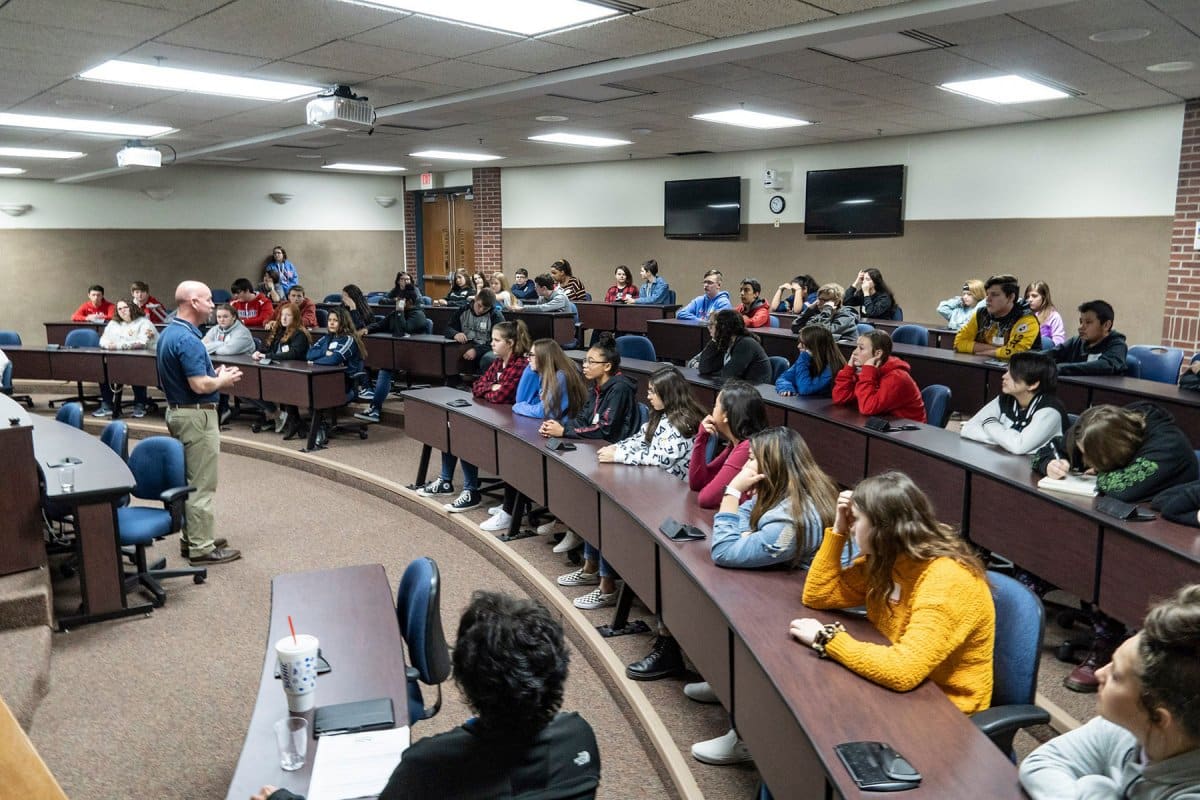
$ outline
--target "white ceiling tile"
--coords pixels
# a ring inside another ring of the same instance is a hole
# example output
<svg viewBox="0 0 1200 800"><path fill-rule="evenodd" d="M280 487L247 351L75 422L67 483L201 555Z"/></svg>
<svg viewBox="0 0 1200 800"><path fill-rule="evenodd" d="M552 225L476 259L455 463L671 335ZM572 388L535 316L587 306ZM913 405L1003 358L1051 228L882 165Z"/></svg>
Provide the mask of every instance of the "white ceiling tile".
<svg viewBox="0 0 1200 800"><path fill-rule="evenodd" d="M6 22L0 25L0 49L9 48L20 51L62 50L73 53L80 61L90 64L99 64L137 45L139 41L134 38L69 30L42 25L17 22Z"/></svg>
<svg viewBox="0 0 1200 800"><path fill-rule="evenodd" d="M1141 75L1148 84L1165 89L1173 93L1190 99L1200 97L1200 67L1188 71L1172 73L1155 73L1144 70L1141 71ZM1178 60L1169 57L1167 60Z"/></svg>
<svg viewBox="0 0 1200 800"><path fill-rule="evenodd" d="M941 25L919 27L920 31L956 45L1019 38L1023 36L1037 35L1037 31L1014 17L1007 15L997 15L983 18Z"/></svg>
<svg viewBox="0 0 1200 800"><path fill-rule="evenodd" d="M1157 0L1156 4L1160 10L1170 16L1181 25L1186 26L1194 31L1200 31L1200 5L1193 0Z"/></svg>
<svg viewBox="0 0 1200 800"><path fill-rule="evenodd" d="M589 51L535 39L526 39L521 41L468 56L464 60L485 65L537 73L543 73L604 60L605 56Z"/></svg>
<svg viewBox="0 0 1200 800"><path fill-rule="evenodd" d="M356 72L350 70L293 63L288 61L276 61L249 73L251 77L324 86L331 86L337 84L346 84L356 89L358 85L379 76L372 73Z"/></svg>
<svg viewBox="0 0 1200 800"><path fill-rule="evenodd" d="M1184 98L1165 90L1150 86L1144 88L1128 92L1099 93L1087 96L1089 101L1109 110L1121 110L1148 107L1159 105L1176 103Z"/></svg>
<svg viewBox="0 0 1200 800"><path fill-rule="evenodd" d="M350 37L354 42L437 56L441 58L454 58L511 44L524 38L516 35L478 29L420 15L413 15Z"/></svg>
<svg viewBox="0 0 1200 800"><path fill-rule="evenodd" d="M41 24L59 28L92 33L111 34L143 39L156 36L188 20L187 14L108 0L12 0L0 9L0 26L11 21Z"/></svg>
<svg viewBox="0 0 1200 800"><path fill-rule="evenodd" d="M287 60L294 63L322 66L361 73L369 73L376 76L397 74L437 62L437 57L388 48L376 47L348 41L335 41L314 49L292 55Z"/></svg>
<svg viewBox="0 0 1200 800"><path fill-rule="evenodd" d="M950 81L966 79L963 76L978 77L986 77L998 73L960 55L957 48L949 48L912 53L868 60L867 64L873 68L909 78L919 82L934 85Z"/></svg>
<svg viewBox="0 0 1200 800"><path fill-rule="evenodd" d="M1164 29L1153 30L1147 38L1126 42L1093 42L1088 38L1095 30L1089 27L1060 32L1055 35L1066 42L1111 64L1123 65L1127 64L1146 65L1164 61L1163 53L1191 54L1194 59L1200 52L1200 36L1180 26L1172 25Z"/></svg>
<svg viewBox="0 0 1200 800"><path fill-rule="evenodd" d="M737 92L741 92L775 96L785 96L811 86L812 84L786 76L762 74L758 77L732 81L724 84L724 87Z"/></svg>
<svg viewBox="0 0 1200 800"><path fill-rule="evenodd" d="M393 76L411 80L424 81L462 88L472 88L492 85L527 77L530 73L487 66L456 60L448 60L427 66L397 72Z"/></svg>
<svg viewBox="0 0 1200 800"><path fill-rule="evenodd" d="M794 0L744 0L734 3L723 0L686 0L670 5L638 13L638 16L716 38L776 28L830 16L828 12Z"/></svg>
<svg viewBox="0 0 1200 800"><path fill-rule="evenodd" d="M720 63L668 73L668 77L694 84L700 84L710 86L727 86L732 83L757 78L766 77L768 73L746 67L728 63Z"/></svg>
<svg viewBox="0 0 1200 800"><path fill-rule="evenodd" d="M178 46L156 41L151 41L140 45L124 54L124 58L148 63L157 61L164 66L217 72L225 74L242 75L268 63L269 59L259 56L249 56L237 55L206 49Z"/></svg>
<svg viewBox="0 0 1200 800"><path fill-rule="evenodd" d="M175 96L175 92L120 85L78 80L70 80L22 105L19 110L30 113L65 114L82 117L80 111L92 106L99 110L108 107L112 109L102 116L121 114L144 105Z"/></svg>
<svg viewBox="0 0 1200 800"><path fill-rule="evenodd" d="M804 0L808 5L837 14L846 14L869 9L901 4L910 0Z"/></svg>
<svg viewBox="0 0 1200 800"><path fill-rule="evenodd" d="M1103 113L1106 109L1090 101L1090 98L1072 98L1029 103L1016 104L1016 108L1023 112L1033 114L1045 118L1051 118L1086 115L1099 113Z"/></svg>
<svg viewBox="0 0 1200 800"><path fill-rule="evenodd" d="M790 76L805 79L806 74L813 70L824 69L844 64L844 60L810 49L800 48L792 51L742 60L734 60L733 63L770 73Z"/></svg>
<svg viewBox="0 0 1200 800"><path fill-rule="evenodd" d="M1115 29L1137 27L1148 27L1152 29L1161 23L1161 15L1146 0L1079 0L1071 3L1052 5L1046 7L1012 13L1013 17L1043 31L1054 32L1076 28L1086 24L1093 27L1093 32Z"/></svg>
<svg viewBox="0 0 1200 800"><path fill-rule="evenodd" d="M453 87L428 82L408 80L387 76L355 84L353 88L358 94L368 96L377 110L381 107L423 99L456 91Z"/></svg>
<svg viewBox="0 0 1200 800"><path fill-rule="evenodd" d="M157 9L180 12L189 16L193 16L205 13L228 3L230 0L137 0L137 5Z"/></svg>
<svg viewBox="0 0 1200 800"><path fill-rule="evenodd" d="M706 40L706 36L630 15L625 15L616 18L537 38L570 47L575 47L615 57L623 57L668 49Z"/></svg>

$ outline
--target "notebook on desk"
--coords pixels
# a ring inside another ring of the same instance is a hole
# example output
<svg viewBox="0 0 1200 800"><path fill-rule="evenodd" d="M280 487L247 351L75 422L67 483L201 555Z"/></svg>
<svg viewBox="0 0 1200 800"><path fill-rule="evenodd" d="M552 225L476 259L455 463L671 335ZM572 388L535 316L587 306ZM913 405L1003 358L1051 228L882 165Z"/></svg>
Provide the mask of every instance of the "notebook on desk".
<svg viewBox="0 0 1200 800"><path fill-rule="evenodd" d="M1098 492L1095 476L1070 473L1063 479L1055 479L1048 476L1041 478L1037 485L1039 489L1081 496L1096 496Z"/></svg>

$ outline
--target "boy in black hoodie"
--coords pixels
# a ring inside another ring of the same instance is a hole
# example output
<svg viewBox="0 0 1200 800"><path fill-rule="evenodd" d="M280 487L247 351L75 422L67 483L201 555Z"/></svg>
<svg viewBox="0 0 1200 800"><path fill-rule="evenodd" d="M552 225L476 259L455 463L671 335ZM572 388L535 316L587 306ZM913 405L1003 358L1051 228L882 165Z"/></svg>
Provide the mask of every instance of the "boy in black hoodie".
<svg viewBox="0 0 1200 800"><path fill-rule="evenodd" d="M1059 376L1078 375L1120 375L1126 372L1127 345L1125 336L1113 330L1115 315L1112 306L1104 300L1093 300L1081 304L1078 308L1080 314L1078 335L1046 351L1057 362Z"/></svg>

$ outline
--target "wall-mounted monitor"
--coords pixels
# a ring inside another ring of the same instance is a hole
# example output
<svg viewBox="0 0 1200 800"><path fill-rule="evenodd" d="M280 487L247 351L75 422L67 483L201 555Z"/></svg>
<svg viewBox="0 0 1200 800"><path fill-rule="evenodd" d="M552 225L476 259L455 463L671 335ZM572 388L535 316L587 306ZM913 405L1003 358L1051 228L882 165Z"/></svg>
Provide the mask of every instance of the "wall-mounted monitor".
<svg viewBox="0 0 1200 800"><path fill-rule="evenodd" d="M903 203L905 168L902 164L858 168L812 171L807 172L805 201L804 232L809 235L856 237L903 235Z"/></svg>
<svg viewBox="0 0 1200 800"><path fill-rule="evenodd" d="M697 239L735 238L739 236L741 224L741 177L723 177L705 179L666 181L664 187L664 234L666 238Z"/></svg>

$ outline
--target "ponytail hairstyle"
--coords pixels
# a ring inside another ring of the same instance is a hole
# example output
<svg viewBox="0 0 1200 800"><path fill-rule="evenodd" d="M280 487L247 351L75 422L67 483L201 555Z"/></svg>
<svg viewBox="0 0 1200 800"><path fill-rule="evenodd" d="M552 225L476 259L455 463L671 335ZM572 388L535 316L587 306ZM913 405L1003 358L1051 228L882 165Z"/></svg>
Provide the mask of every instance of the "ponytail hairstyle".
<svg viewBox="0 0 1200 800"><path fill-rule="evenodd" d="M663 417L684 437L691 438L697 433L700 421L705 417L706 411L694 398L691 392L690 385L679 370L673 364L656 369L650 376L648 385L662 401L663 407L661 411L651 407L644 437L645 444L649 444L653 438L653 434Z"/></svg>
<svg viewBox="0 0 1200 800"><path fill-rule="evenodd" d="M563 400L560 396L560 388L557 376L560 373L564 375L566 387L566 416L574 417L587 401L587 388L577 364L567 357L558 343L553 338L543 338L533 342L531 352L541 383L540 396L543 407L547 410L547 418L558 418L557 410L561 408Z"/></svg>
<svg viewBox="0 0 1200 800"><path fill-rule="evenodd" d="M560 271L568 277L573 277L573 271L570 263L565 257L557 260L550 265L550 269L556 269Z"/></svg>
<svg viewBox="0 0 1200 800"><path fill-rule="evenodd" d="M750 516L750 525L755 529L764 514L784 501L789 501L789 513L793 520L803 519L807 507L811 505L819 515L823 527L832 526L835 515L838 490L833 481L816 463L811 451L799 432L789 428L776 426L763 429L750 437L751 452L757 464L758 472L765 476L756 487L757 500ZM796 566L811 558L813 552L804 552L802 545L797 550L792 566Z"/></svg>
<svg viewBox="0 0 1200 800"><path fill-rule="evenodd" d="M800 330L799 339L804 345L811 358L809 367L810 377L814 378L820 376L828 366L834 375L846 364L846 360L841 350L837 345L830 330L822 325L809 324Z"/></svg>
<svg viewBox="0 0 1200 800"><path fill-rule="evenodd" d="M512 344L512 353L510 358L524 356L528 354L532 345L527 327L522 319L515 321L507 321L494 325L493 331L497 333L504 339Z"/></svg>
<svg viewBox="0 0 1200 800"><path fill-rule="evenodd" d="M589 348L588 352L595 351L599 352L611 368L609 372L609 377L615 376L619 370L620 364L620 355L617 349L614 335L610 332L605 331L598 335Z"/></svg>

